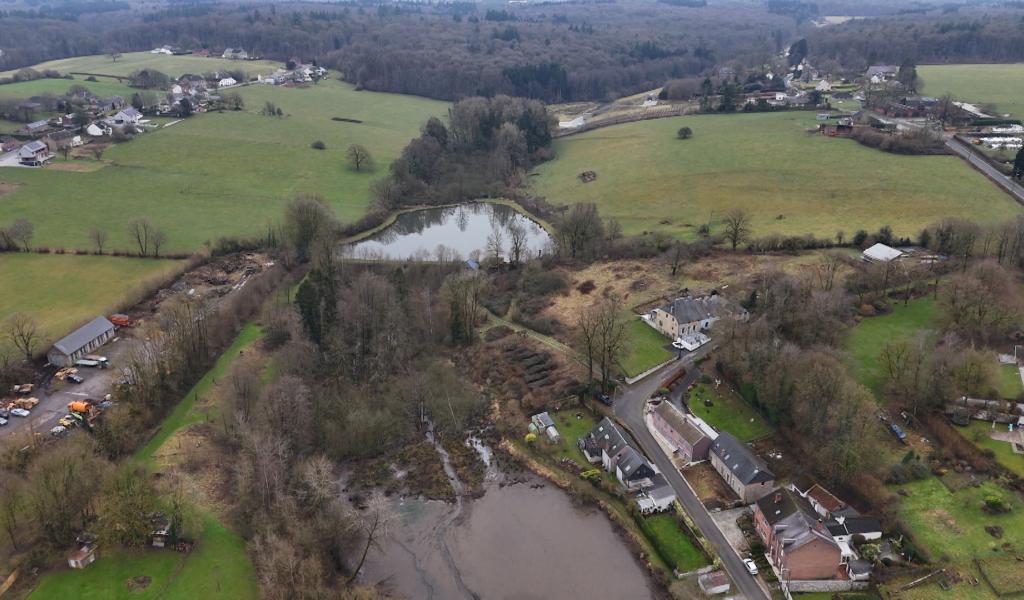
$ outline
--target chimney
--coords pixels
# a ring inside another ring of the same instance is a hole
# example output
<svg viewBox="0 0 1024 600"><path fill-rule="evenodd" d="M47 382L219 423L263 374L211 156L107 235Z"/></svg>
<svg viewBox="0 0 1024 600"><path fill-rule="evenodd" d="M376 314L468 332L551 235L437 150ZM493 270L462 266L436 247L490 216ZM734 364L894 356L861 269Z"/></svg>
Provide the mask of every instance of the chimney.
<svg viewBox="0 0 1024 600"><path fill-rule="evenodd" d="M774 496L774 502L777 504L782 502L782 495L780 492L776 492Z"/></svg>
<svg viewBox="0 0 1024 600"><path fill-rule="evenodd" d="M816 524L816 528L819 532L824 530L823 522L822 518L819 517Z"/></svg>

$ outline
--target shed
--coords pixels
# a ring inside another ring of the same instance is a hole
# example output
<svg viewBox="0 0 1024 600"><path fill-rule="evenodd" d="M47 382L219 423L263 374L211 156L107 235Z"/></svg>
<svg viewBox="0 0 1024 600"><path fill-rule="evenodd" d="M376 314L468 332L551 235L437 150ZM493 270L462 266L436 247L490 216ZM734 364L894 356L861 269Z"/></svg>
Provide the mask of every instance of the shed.
<svg viewBox="0 0 1024 600"><path fill-rule="evenodd" d="M731 586L730 581L723 571L719 570L698 576L698 583L700 588L705 594L712 595L718 595L727 593Z"/></svg>
<svg viewBox="0 0 1024 600"><path fill-rule="evenodd" d="M864 259L870 262L890 262L899 258L904 254L900 251L881 243L877 243L863 251L862 255Z"/></svg>
<svg viewBox="0 0 1024 600"><path fill-rule="evenodd" d="M96 558L95 546L91 545L84 545L68 556L67 562L70 568L77 569L83 569L94 562L95 562Z"/></svg>
<svg viewBox="0 0 1024 600"><path fill-rule="evenodd" d="M114 337L115 327L106 317L100 316L92 320L55 343L47 355L49 362L58 367L70 367L77 361Z"/></svg>

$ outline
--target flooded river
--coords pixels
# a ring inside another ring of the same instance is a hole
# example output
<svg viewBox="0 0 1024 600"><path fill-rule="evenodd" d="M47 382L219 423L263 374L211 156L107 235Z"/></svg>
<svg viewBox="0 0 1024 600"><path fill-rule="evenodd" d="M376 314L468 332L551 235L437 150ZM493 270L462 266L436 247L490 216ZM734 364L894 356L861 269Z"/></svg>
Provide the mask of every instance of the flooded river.
<svg viewBox="0 0 1024 600"><path fill-rule="evenodd" d="M465 259L486 255L488 240L496 233L505 257L510 250L512 227L521 227L525 237L523 256L536 256L546 248L551 238L542 227L510 206L490 203L472 203L452 207L434 208L412 211L399 215L394 223L368 239L343 247L340 253L351 258L401 260L410 259L423 261Z"/></svg>
<svg viewBox="0 0 1024 600"><path fill-rule="evenodd" d="M502 475L490 469L484 496L458 505L416 499L394 500L394 508L402 518L383 548L373 551L363 570L363 583L379 583L400 597L418 599L490 598L512 600L584 598L588 600L647 598L653 596L648 578L602 512L575 508L565 493L540 479L530 478L528 482L501 486Z"/></svg>

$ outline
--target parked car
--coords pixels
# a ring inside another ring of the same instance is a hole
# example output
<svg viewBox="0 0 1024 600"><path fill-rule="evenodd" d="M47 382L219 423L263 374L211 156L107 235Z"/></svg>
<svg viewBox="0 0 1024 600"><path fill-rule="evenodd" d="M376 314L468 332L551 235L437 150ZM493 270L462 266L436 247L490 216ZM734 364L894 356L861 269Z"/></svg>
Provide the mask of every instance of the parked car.
<svg viewBox="0 0 1024 600"><path fill-rule="evenodd" d="M753 576L758 575L758 569L756 564L751 558L747 558L742 560L748 572Z"/></svg>
<svg viewBox="0 0 1024 600"><path fill-rule="evenodd" d="M19 417L27 417L30 415L30 411L22 408L15 408L10 410L10 414Z"/></svg>
<svg viewBox="0 0 1024 600"><path fill-rule="evenodd" d="M59 425L69 428L77 425L78 421L71 415L66 415L58 421Z"/></svg>
<svg viewBox="0 0 1024 600"><path fill-rule="evenodd" d="M0 426L3 426L7 424L8 423L7 419L3 418L0 418Z"/></svg>
<svg viewBox="0 0 1024 600"><path fill-rule="evenodd" d="M605 405L610 407L614 404L611 396L605 393L595 393L594 396L595 399Z"/></svg>
<svg viewBox="0 0 1024 600"><path fill-rule="evenodd" d="M678 340L672 342L672 347L678 350L685 350L685 347L684 347L682 342Z"/></svg>
<svg viewBox="0 0 1024 600"><path fill-rule="evenodd" d="M50 434L56 437L61 437L67 433L67 429L63 426L57 425L50 430Z"/></svg>
<svg viewBox="0 0 1024 600"><path fill-rule="evenodd" d="M8 419L10 416L10 410L6 407L0 407L0 418Z"/></svg>
<svg viewBox="0 0 1024 600"><path fill-rule="evenodd" d="M84 378L79 375L75 374L69 374L65 376L65 380L76 384L80 384L84 382Z"/></svg>

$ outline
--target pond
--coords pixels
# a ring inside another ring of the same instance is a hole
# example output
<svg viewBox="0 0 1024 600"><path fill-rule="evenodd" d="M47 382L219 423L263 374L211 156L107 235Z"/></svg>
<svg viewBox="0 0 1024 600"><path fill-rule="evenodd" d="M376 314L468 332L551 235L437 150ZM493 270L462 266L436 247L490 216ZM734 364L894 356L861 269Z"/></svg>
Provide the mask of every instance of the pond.
<svg viewBox="0 0 1024 600"><path fill-rule="evenodd" d="M387 260L447 261L481 258L488 255L489 239L497 239L504 258L509 259L513 227L521 227L525 236L522 258L533 257L545 252L550 242L550 236L541 226L512 207L503 204L473 203L449 207L431 208L404 213L398 216L393 224L365 240L341 248L342 255L349 258Z"/></svg>

